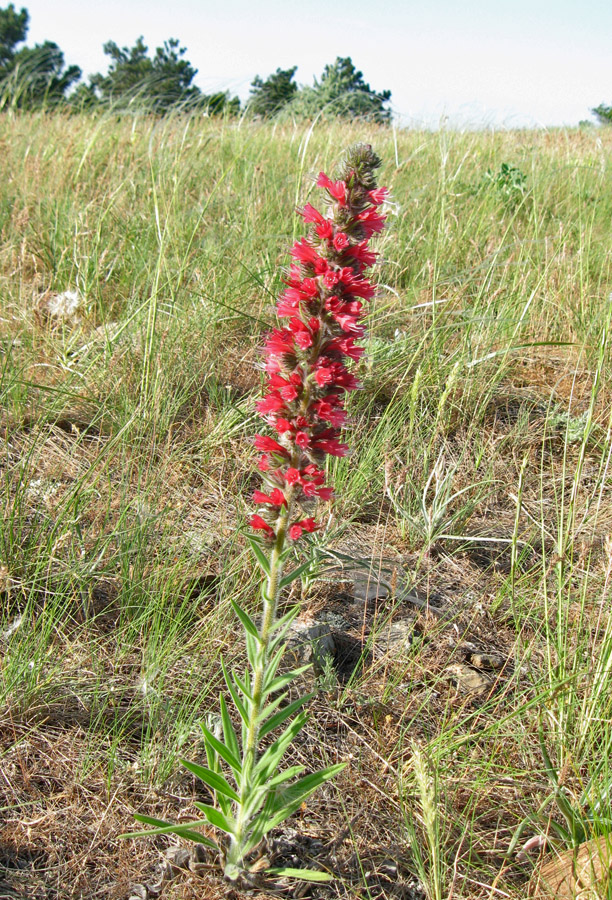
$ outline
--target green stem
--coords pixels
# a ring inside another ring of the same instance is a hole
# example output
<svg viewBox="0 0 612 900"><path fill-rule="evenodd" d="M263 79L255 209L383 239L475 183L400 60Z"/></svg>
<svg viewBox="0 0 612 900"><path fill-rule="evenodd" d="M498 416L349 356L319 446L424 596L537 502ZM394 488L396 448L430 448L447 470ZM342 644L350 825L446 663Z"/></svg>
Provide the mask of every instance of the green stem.
<svg viewBox="0 0 612 900"><path fill-rule="evenodd" d="M264 703L263 687L268 661L270 638L276 618L280 583L283 569L283 554L291 508L291 493L287 492L287 507L280 513L277 523L276 537L270 556L270 569L266 584L262 619L259 637L259 647L256 664L253 671L252 696L246 739L243 750L242 770L239 793L242 801L248 793L252 782L252 774L257 762L260 718ZM236 881L245 870L243 855L243 849L249 836L244 813L244 802L237 804L236 829L231 839L226 858L225 871L226 878Z"/></svg>

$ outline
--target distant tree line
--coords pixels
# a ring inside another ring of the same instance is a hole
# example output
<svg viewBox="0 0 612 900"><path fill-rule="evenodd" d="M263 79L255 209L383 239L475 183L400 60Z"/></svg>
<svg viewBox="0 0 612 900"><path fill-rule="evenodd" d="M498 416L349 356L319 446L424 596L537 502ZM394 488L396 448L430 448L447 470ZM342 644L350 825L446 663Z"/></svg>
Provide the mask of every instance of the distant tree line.
<svg viewBox="0 0 612 900"><path fill-rule="evenodd" d="M606 125L612 125L612 106L606 105L602 103L597 107L591 110L601 124Z"/></svg>
<svg viewBox="0 0 612 900"><path fill-rule="evenodd" d="M298 86L294 80L297 67L280 69L263 80L259 75L252 81L250 97L244 106L227 92L205 94L193 83L197 72L186 57L186 50L174 37L168 40L151 55L141 36L132 47L120 47L112 40L103 45L103 51L109 59L108 72L91 75L86 83L82 78L82 71L77 65L66 66L63 54L58 45L50 41L30 47L25 46L29 23L29 12L23 7L19 12L11 2L6 8L0 8L0 108L31 109L63 105L75 109L113 108L117 111L131 107L162 114L174 109L199 110L209 115L246 115L266 119L288 115L297 118L332 117L363 118L373 122L386 123L390 121L390 91L374 92L349 57L336 59L311 86Z"/></svg>

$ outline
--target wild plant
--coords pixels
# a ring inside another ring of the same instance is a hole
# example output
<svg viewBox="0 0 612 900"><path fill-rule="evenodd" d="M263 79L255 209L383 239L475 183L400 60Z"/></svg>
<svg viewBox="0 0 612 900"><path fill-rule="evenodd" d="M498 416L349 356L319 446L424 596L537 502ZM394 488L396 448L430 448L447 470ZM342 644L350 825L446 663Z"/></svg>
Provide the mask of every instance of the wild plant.
<svg viewBox="0 0 612 900"><path fill-rule="evenodd" d="M208 765L182 760L184 766L202 780L212 793L213 803L194 802L204 818L180 826L139 814L136 820L157 827L137 835L173 833L211 847L220 853L227 881L252 886L263 866L256 852L268 832L290 817L316 789L344 769L343 762L306 774L304 765L291 765L281 770L281 761L308 719L304 707L312 695L298 692L296 680L308 666L283 672L284 641L300 607L278 611L283 591L308 570L309 562L285 571L297 542L320 529L313 515L317 502L331 500L334 489L326 483L325 458L346 456L349 447L339 439L345 420L344 397L360 385L345 361L358 361L364 350L354 342L364 336L365 302L374 297L374 287L364 274L377 257L369 248L370 237L383 229L385 218L379 211L388 191L377 187L374 172L382 163L369 145L357 144L347 152L335 181L321 172L316 183L327 195L326 216L307 202L299 214L311 226L308 236L295 242L285 290L277 305L277 315L285 323L268 334L265 344L266 391L256 408L277 435L257 434L254 445L261 453L258 465L264 487L252 495L259 508L249 521L254 533L247 537L263 578L261 589L262 611L258 622L234 600L231 605L244 630L248 666L242 674L222 666L227 691L235 713L233 718L224 695L220 696L220 731L201 723ZM327 873L301 869L268 868L267 874L322 881L330 879ZM215 839L195 829L212 826L220 834ZM299 696L289 701L291 685Z"/></svg>

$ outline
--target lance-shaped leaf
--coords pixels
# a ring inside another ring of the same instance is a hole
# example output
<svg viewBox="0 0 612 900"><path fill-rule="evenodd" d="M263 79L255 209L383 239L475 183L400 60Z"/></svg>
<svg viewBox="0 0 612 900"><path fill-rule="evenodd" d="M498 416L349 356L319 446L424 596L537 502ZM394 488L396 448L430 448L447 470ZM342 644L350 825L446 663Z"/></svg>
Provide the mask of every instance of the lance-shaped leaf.
<svg viewBox="0 0 612 900"><path fill-rule="evenodd" d="M299 577L306 573L311 567L312 563L310 560L297 567L282 578L281 579L279 584L280 590L286 587Z"/></svg>
<svg viewBox="0 0 612 900"><path fill-rule="evenodd" d="M299 807L318 787L335 776L346 767L346 763L339 763L303 777L277 794L270 804L271 813L278 809L278 814L284 813L281 818L273 816L277 824L285 819L290 813L285 812L290 808L292 812Z"/></svg>
<svg viewBox="0 0 612 900"><path fill-rule="evenodd" d="M229 835L235 834L235 823L232 817L223 813L216 808L198 801L194 801L194 805L205 815L209 823L218 828Z"/></svg>
<svg viewBox="0 0 612 900"><path fill-rule="evenodd" d="M288 612L274 622L271 628L271 633L276 632L290 625L300 612L300 605L296 604L288 610Z"/></svg>
<svg viewBox="0 0 612 900"><path fill-rule="evenodd" d="M288 673L281 675L274 679L268 684L267 682L264 689L265 694L270 694L280 690L294 680L300 675L307 671L311 668L311 664L307 664Z"/></svg>
<svg viewBox="0 0 612 900"><path fill-rule="evenodd" d="M225 682L232 698L234 704L244 724L248 726L249 718L243 703L239 695L235 684L230 674L226 669L223 660L221 660L221 666Z"/></svg>
<svg viewBox="0 0 612 900"><path fill-rule="evenodd" d="M291 716L296 712L307 702L313 698L316 694L312 693L298 698L287 706L277 712L261 725L259 731L260 736L264 736L278 727Z"/></svg>
<svg viewBox="0 0 612 900"><path fill-rule="evenodd" d="M268 747L259 760L255 768L258 783L262 783L268 779L271 773L275 771L282 756L287 748L304 726L308 717L302 712L291 722L276 741L269 747Z"/></svg>
<svg viewBox="0 0 612 900"><path fill-rule="evenodd" d="M218 847L215 842L196 831L191 830L195 827L210 823L206 820L202 820L181 824L174 824L155 818L139 814L134 814L134 818L140 823L156 826L155 828L142 831L123 834L118 837L123 838L133 838L152 835L173 833L197 843L201 843L218 851Z"/></svg>
<svg viewBox="0 0 612 900"><path fill-rule="evenodd" d="M301 765L294 765L270 779L267 783L266 787L269 789L276 787L294 777L300 776L305 769L305 767Z"/></svg>
<svg viewBox="0 0 612 900"><path fill-rule="evenodd" d="M258 668L260 664L260 656L261 646L257 637L257 639L247 632L245 635L245 642L247 654L247 657L251 666L254 670Z"/></svg>
<svg viewBox="0 0 612 900"><path fill-rule="evenodd" d="M244 679L243 681L238 674L234 672L233 674L236 684L250 705L253 703L253 698L251 693L248 672L245 672Z"/></svg>
<svg viewBox="0 0 612 900"><path fill-rule="evenodd" d="M264 675L263 688L265 692L266 684L273 679L284 654L284 647L278 649L274 655L269 653Z"/></svg>
<svg viewBox="0 0 612 900"><path fill-rule="evenodd" d="M299 879L304 881L321 883L330 882L334 877L330 874L322 871L282 867L274 867L265 870L267 874L273 875L278 877Z"/></svg>
<svg viewBox="0 0 612 900"><path fill-rule="evenodd" d="M210 745L223 760L239 775L242 771L242 764L236 755L224 744L201 722L200 727L204 735L206 743Z"/></svg>
<svg viewBox="0 0 612 900"><path fill-rule="evenodd" d="M252 551L259 565L266 576L270 576L270 562L261 544L255 536L251 535L247 535L247 539L250 545Z"/></svg>
<svg viewBox="0 0 612 900"><path fill-rule="evenodd" d="M239 796L228 783L224 776L207 768L191 762L181 759L181 764L189 770L218 794L225 796L234 801L239 802Z"/></svg>
<svg viewBox="0 0 612 900"><path fill-rule="evenodd" d="M239 605L233 598L230 600L233 610L241 622L247 633L251 635L259 641L259 633L255 624L248 614Z"/></svg>
<svg viewBox="0 0 612 900"><path fill-rule="evenodd" d="M233 727L225 699L221 693L220 698L220 705L224 738L225 743L232 754L237 760L240 756L240 750L236 734Z"/></svg>
<svg viewBox="0 0 612 900"><path fill-rule="evenodd" d="M259 721L263 721L270 716L287 697L289 692L285 691L279 695L267 705L264 709L260 714Z"/></svg>

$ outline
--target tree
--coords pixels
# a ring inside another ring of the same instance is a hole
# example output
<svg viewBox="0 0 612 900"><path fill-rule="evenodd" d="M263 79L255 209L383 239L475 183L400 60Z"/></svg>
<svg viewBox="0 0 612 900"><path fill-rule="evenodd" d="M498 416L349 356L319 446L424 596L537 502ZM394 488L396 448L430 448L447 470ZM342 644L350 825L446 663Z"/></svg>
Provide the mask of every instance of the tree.
<svg viewBox="0 0 612 900"><path fill-rule="evenodd" d="M591 109L592 113L596 116L600 124L608 125L612 125L612 106L608 106L602 103L598 107Z"/></svg>
<svg viewBox="0 0 612 900"><path fill-rule="evenodd" d="M0 9L0 77L2 81L2 102L13 107L25 108L58 103L64 100L67 92L81 76L81 69L75 65L65 68L64 55L56 43L49 41L34 46L17 49L17 45L26 41L29 21L28 11L23 7L18 13L12 3L5 9Z"/></svg>
<svg viewBox="0 0 612 900"><path fill-rule="evenodd" d="M23 7L18 14L11 2L6 9L0 9L0 71L5 70L12 60L15 53L15 49L18 44L25 42L28 30L29 16L28 11Z"/></svg>
<svg viewBox="0 0 612 900"><path fill-rule="evenodd" d="M264 81L257 75L251 84L251 92L248 104L249 111L254 115L264 118L270 118L276 115L289 103L293 100L298 90L297 85L292 81L297 70L297 65L287 69L277 68L275 73L271 75Z"/></svg>
<svg viewBox="0 0 612 900"><path fill-rule="evenodd" d="M110 104L137 103L163 113L175 105L192 103L200 97L199 89L191 84L197 72L185 58L186 48L181 48L177 39L166 40L162 47L158 47L153 58L148 57L148 49L141 35L132 48L121 48L112 40L103 45L104 53L111 58L107 75L97 74L90 78L91 86L101 101Z"/></svg>
<svg viewBox="0 0 612 900"><path fill-rule="evenodd" d="M76 99L85 108L97 100L115 107L136 106L162 114L174 108L202 109L209 115L216 115L227 112L231 114L239 111L239 101L237 97L231 98L227 92L218 92L211 95L203 95L197 86L192 83L197 71L185 57L186 47L181 47L177 39L172 38L156 49L153 57L148 56L149 51L141 35L132 48L125 47L121 48L113 41L108 41L103 48L104 52L111 60L107 75L97 74L91 77L89 88L81 91Z"/></svg>
<svg viewBox="0 0 612 900"><path fill-rule="evenodd" d="M36 45L32 48L24 47L13 56L12 77L16 87L16 105L22 108L30 108L46 104L54 105L64 100L67 92L81 76L81 69L75 65L65 68L64 55L55 42L46 41L41 45Z"/></svg>
<svg viewBox="0 0 612 900"><path fill-rule="evenodd" d="M320 80L315 80L314 86L303 88L299 93L292 107L293 111L311 117L320 114L329 117L361 118L374 123L388 123L391 118L391 112L385 105L390 101L391 91L374 92L364 80L362 73L356 69L350 57L338 57L334 64L326 65Z"/></svg>

